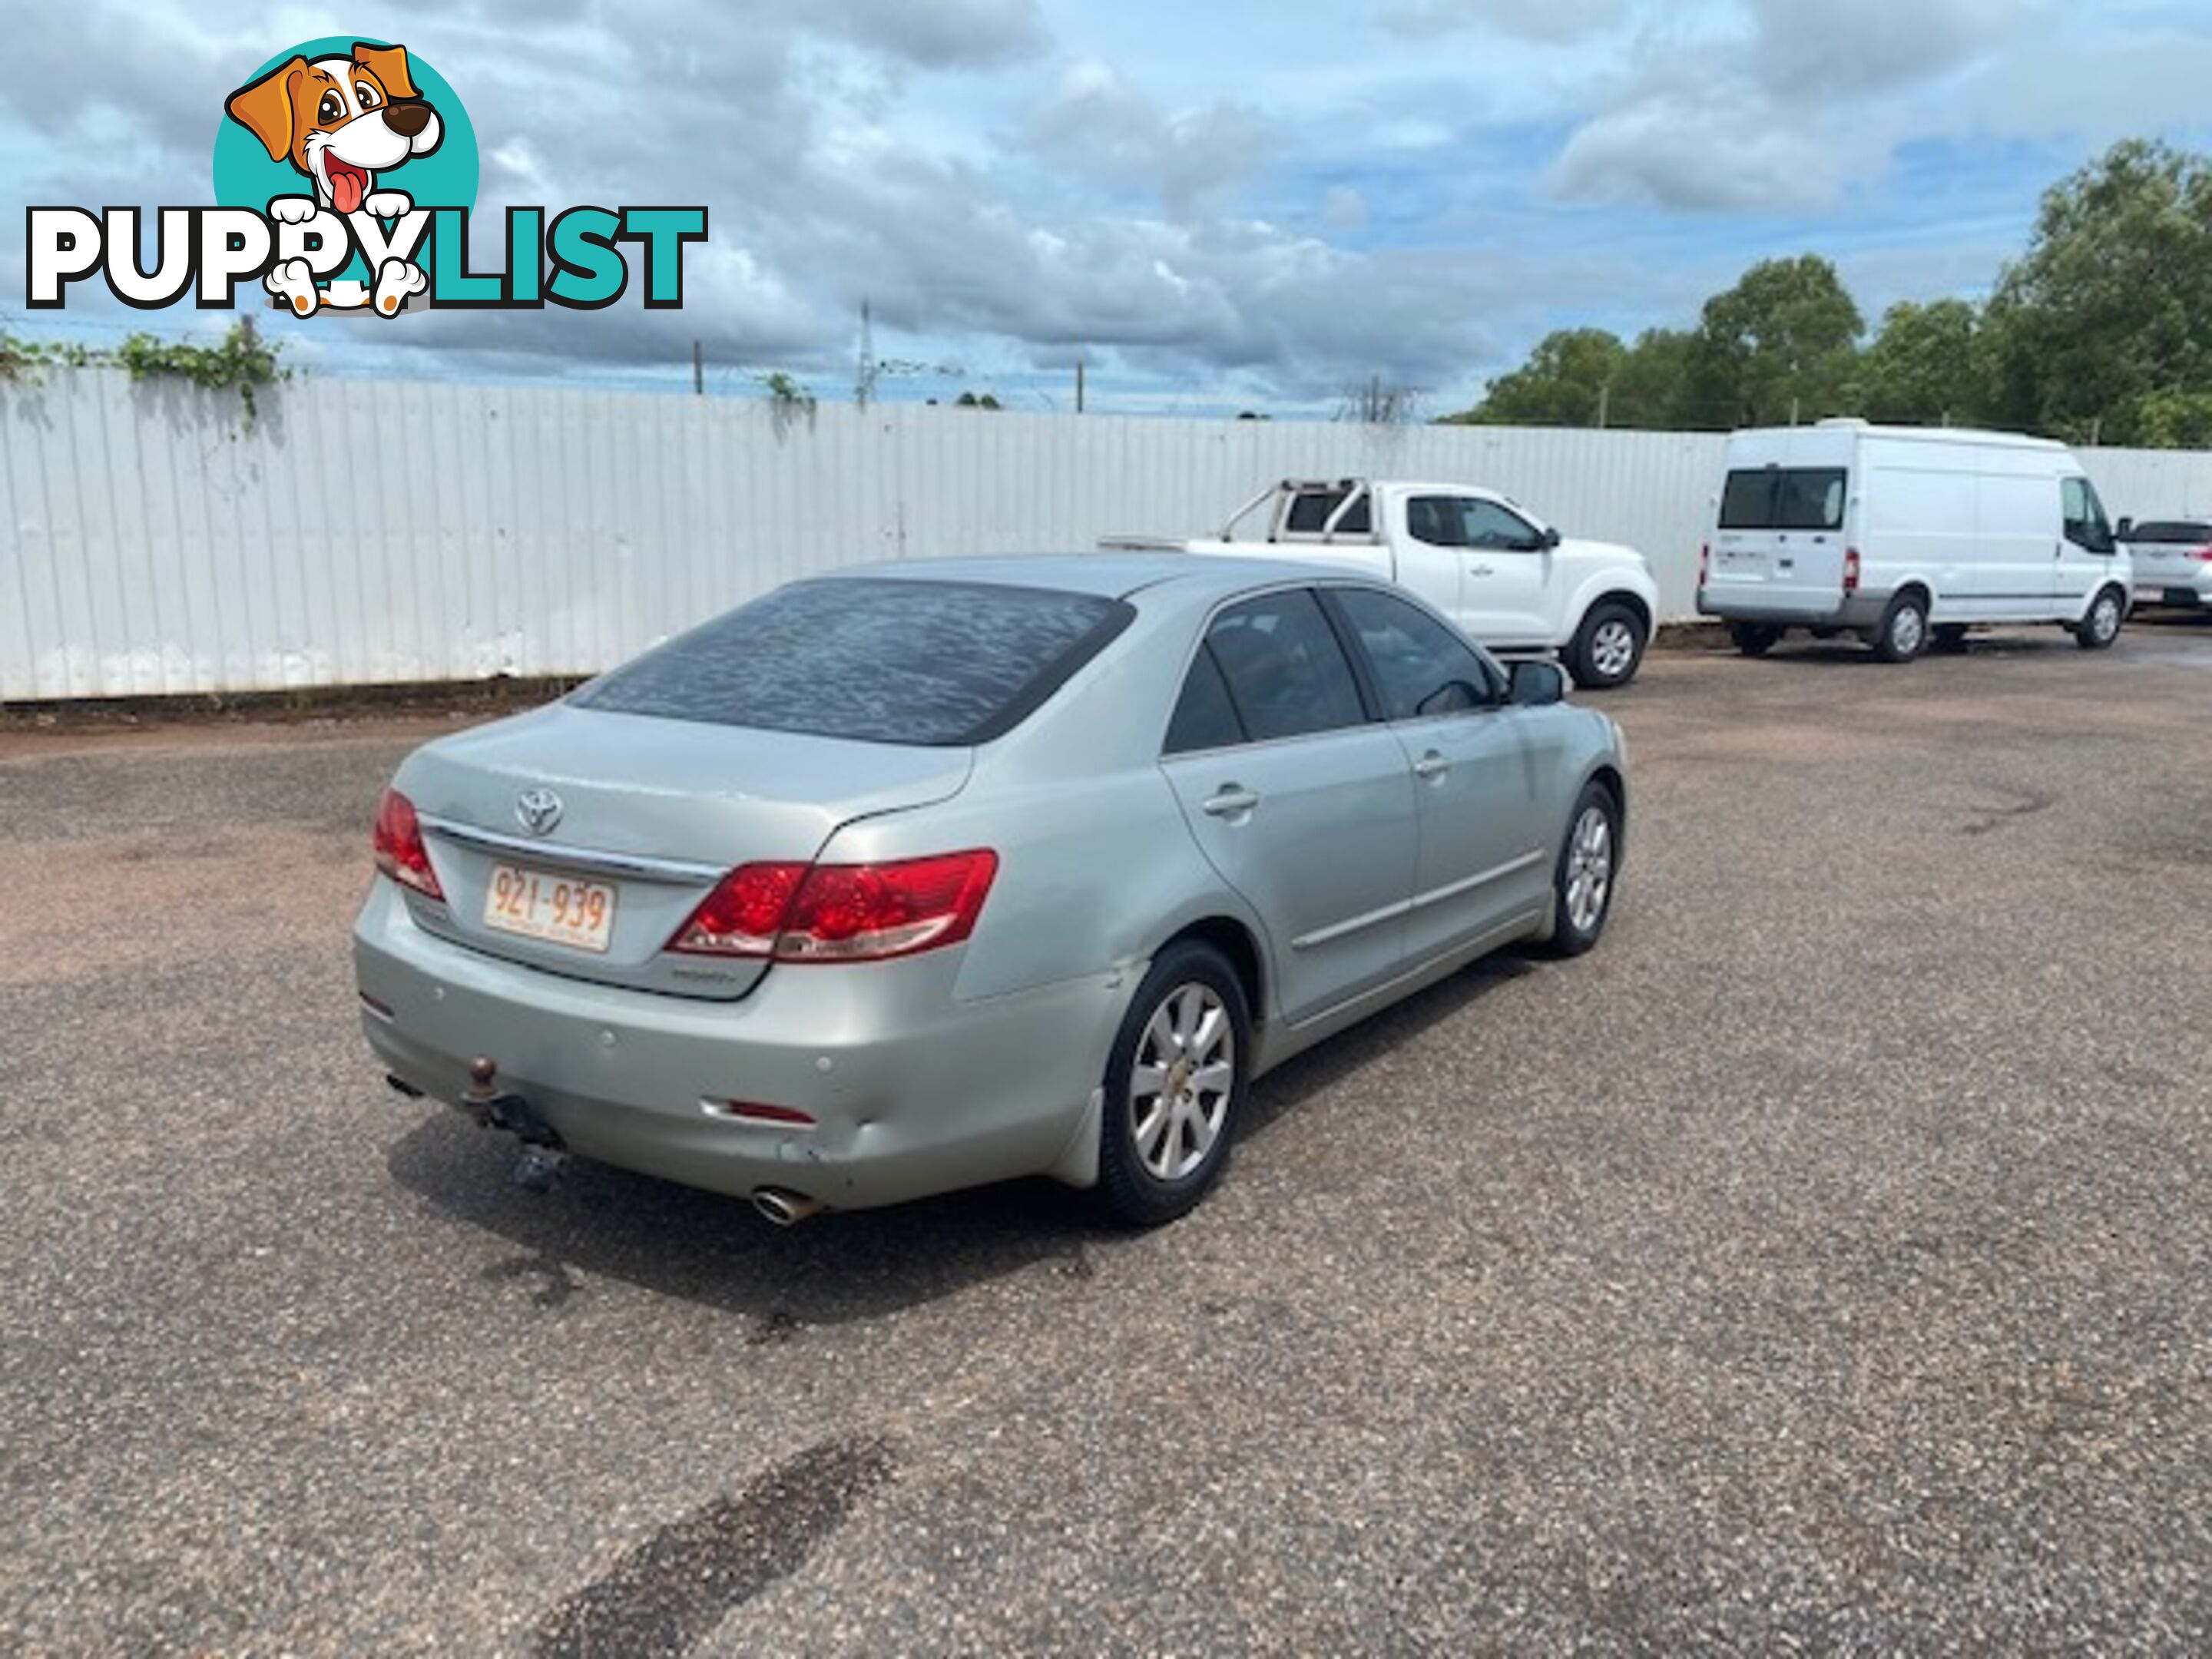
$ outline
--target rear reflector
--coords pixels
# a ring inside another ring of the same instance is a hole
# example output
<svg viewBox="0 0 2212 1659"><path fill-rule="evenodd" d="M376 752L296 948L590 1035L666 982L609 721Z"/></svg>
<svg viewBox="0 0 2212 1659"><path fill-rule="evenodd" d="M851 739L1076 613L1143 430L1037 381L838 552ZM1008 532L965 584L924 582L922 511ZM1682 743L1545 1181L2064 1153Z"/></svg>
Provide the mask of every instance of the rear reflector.
<svg viewBox="0 0 2212 1659"><path fill-rule="evenodd" d="M740 1101L714 1101L708 1103L709 1109L717 1115L739 1121L757 1122L794 1128L814 1128L817 1122L811 1115L791 1108L760 1103Z"/></svg>
<svg viewBox="0 0 2212 1659"><path fill-rule="evenodd" d="M681 953L774 958L783 962L870 961L908 955L959 942L969 937L998 866L994 852L981 849L877 865L756 864L741 866L722 880L671 941L668 949Z"/></svg>
<svg viewBox="0 0 2212 1659"><path fill-rule="evenodd" d="M388 787L381 797L373 830L373 850L377 870L399 884L431 898L443 900L444 895L428 854L414 805L404 795Z"/></svg>
<svg viewBox="0 0 2212 1659"><path fill-rule="evenodd" d="M1857 549L1848 549L1845 553L1843 568L1842 590L1846 595L1855 593L1860 586L1861 576L1861 556Z"/></svg>

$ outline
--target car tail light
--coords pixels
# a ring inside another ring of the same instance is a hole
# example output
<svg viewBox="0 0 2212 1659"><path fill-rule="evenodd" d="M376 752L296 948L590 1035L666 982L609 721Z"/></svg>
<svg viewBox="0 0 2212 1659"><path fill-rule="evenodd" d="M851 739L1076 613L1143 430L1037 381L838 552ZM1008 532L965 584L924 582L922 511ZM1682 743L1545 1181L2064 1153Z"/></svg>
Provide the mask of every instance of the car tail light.
<svg viewBox="0 0 2212 1659"><path fill-rule="evenodd" d="M1701 589L1708 585L1711 550L1709 544L1701 545L1698 576L1698 586Z"/></svg>
<svg viewBox="0 0 2212 1659"><path fill-rule="evenodd" d="M804 863L757 863L740 866L722 879L670 942L668 949L683 953L732 957L765 957L773 953L778 932L792 899L811 867Z"/></svg>
<svg viewBox="0 0 2212 1659"><path fill-rule="evenodd" d="M871 961L912 954L958 942L969 937L997 870L996 854L981 849L909 860L872 865L756 864L742 866L723 879L667 947L685 953L775 958L786 962Z"/></svg>
<svg viewBox="0 0 2212 1659"><path fill-rule="evenodd" d="M381 799L373 828L373 849L377 869L390 878L428 897L443 900L444 895L428 854L413 803L395 789L386 788Z"/></svg>
<svg viewBox="0 0 2212 1659"><path fill-rule="evenodd" d="M934 857L873 866L825 865L813 867L794 898L777 941L776 956L782 960L872 960L908 954L958 942L969 937L996 872L997 855L989 850L975 850Z"/></svg>
<svg viewBox="0 0 2212 1659"><path fill-rule="evenodd" d="M2192 556L2200 562L2212 562L2212 544L2196 550Z"/></svg>
<svg viewBox="0 0 2212 1659"><path fill-rule="evenodd" d="M1842 579L1842 591L1847 595L1854 593L1859 589L1861 579L1861 557L1858 549L1848 549L1844 554Z"/></svg>

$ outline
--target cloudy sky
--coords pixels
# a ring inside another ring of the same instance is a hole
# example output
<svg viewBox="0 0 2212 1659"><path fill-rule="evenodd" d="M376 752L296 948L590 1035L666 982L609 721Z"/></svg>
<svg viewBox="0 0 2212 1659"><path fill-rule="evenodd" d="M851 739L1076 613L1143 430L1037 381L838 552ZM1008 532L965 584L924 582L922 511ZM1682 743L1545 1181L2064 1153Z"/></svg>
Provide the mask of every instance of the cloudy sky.
<svg viewBox="0 0 2212 1659"><path fill-rule="evenodd" d="M789 370L825 398L850 397L863 300L879 356L925 368L881 382L890 398L988 390L1018 408L1069 408L1075 362L1087 362L1094 408L1322 414L1370 375L1419 390L1435 413L1464 406L1551 327L1681 325L1753 259L1811 250L1835 258L1871 318L1893 300L1983 292L2026 239L2040 190L2119 137L2141 134L2212 149L2212 4L2206 0L477 0L455 6L83 3L11 7L0 64L2 328L109 342L135 323L94 286L59 318L23 313L22 204L181 204L210 200L210 152L226 94L275 51L326 33L397 40L434 63L469 106L483 155L480 222L507 204L707 204L713 239L689 253L682 313L463 314L270 322L318 372L595 377L622 384L687 384L692 338L703 340L712 391L753 396L761 373ZM176 332L225 323L179 310L155 319Z"/></svg>

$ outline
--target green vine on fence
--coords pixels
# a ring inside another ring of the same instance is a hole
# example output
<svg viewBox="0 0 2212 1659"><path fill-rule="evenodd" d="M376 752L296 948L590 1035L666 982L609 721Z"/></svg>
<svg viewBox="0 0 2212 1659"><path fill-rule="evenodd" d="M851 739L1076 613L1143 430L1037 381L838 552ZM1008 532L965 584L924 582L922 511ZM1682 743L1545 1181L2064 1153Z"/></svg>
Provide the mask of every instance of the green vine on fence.
<svg viewBox="0 0 2212 1659"><path fill-rule="evenodd" d="M279 363L280 343L264 339L247 320L240 319L214 345L164 340L149 332L134 332L112 350L76 343L31 341L0 333L0 380L37 385L50 368L121 368L136 384L156 376L176 376L213 393L236 388L243 410L243 429L251 432L258 417L258 390L291 378L294 370Z"/></svg>

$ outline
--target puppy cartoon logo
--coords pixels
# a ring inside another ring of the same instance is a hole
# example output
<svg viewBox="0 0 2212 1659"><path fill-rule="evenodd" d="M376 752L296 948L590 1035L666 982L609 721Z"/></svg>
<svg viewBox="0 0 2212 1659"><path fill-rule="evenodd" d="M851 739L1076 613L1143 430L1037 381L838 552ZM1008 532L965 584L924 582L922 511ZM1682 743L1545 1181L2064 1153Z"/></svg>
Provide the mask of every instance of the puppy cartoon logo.
<svg viewBox="0 0 2212 1659"><path fill-rule="evenodd" d="M234 307L242 286L258 283L266 303L305 318L325 312L395 318L422 307L485 310L601 309L617 303L638 276L647 309L681 307L685 249L708 239L705 206L506 205L503 234L470 234L479 179L476 131L457 94L428 59L401 45L339 35L307 40L273 55L222 101L212 158L216 204L158 207L33 205L26 210L25 301L32 310L64 308L75 285L99 276L118 302L147 311L191 301L200 310ZM143 262L146 231L152 231L152 264Z"/></svg>
<svg viewBox="0 0 2212 1659"><path fill-rule="evenodd" d="M276 197L268 202L269 216L281 224L306 225L322 210L390 222L411 213L415 203L404 190L379 188L379 176L437 150L446 131L437 111L414 83L406 47L355 41L349 54L309 58L297 53L231 94L225 105L229 116L258 139L270 161L286 162L313 185L313 196ZM303 316L323 306L356 307L362 302L362 283L337 283L321 289L307 258L280 259L263 280L268 291ZM386 258L379 266L368 297L377 313L394 316L410 296L426 290L429 279L410 258Z"/></svg>

